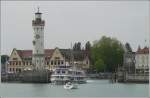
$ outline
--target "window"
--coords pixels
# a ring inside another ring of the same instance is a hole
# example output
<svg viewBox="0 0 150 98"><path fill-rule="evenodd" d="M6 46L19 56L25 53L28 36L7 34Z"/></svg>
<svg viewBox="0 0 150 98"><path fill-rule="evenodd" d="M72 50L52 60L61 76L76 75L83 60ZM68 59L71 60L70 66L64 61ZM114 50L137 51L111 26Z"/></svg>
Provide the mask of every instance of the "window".
<svg viewBox="0 0 150 98"><path fill-rule="evenodd" d="M88 61L86 61L86 64L88 64Z"/></svg>
<svg viewBox="0 0 150 98"><path fill-rule="evenodd" d="M51 65L53 65L53 61L51 61Z"/></svg>
<svg viewBox="0 0 150 98"><path fill-rule="evenodd" d="M13 58L13 60L17 60L17 58Z"/></svg>
<svg viewBox="0 0 150 98"><path fill-rule="evenodd" d="M65 73L64 69L62 72L63 73Z"/></svg>
<svg viewBox="0 0 150 98"><path fill-rule="evenodd" d="M25 65L25 62L23 62L23 65Z"/></svg>
<svg viewBox="0 0 150 98"><path fill-rule="evenodd" d="M56 61L55 60L54 65L56 65Z"/></svg>
<svg viewBox="0 0 150 98"><path fill-rule="evenodd" d="M63 64L63 61L61 61L61 64Z"/></svg>
<svg viewBox="0 0 150 98"><path fill-rule="evenodd" d="M58 65L60 65L60 61L58 61Z"/></svg>
<svg viewBox="0 0 150 98"><path fill-rule="evenodd" d="M47 56L46 58L45 56L45 60L48 60Z"/></svg>
<svg viewBox="0 0 150 98"><path fill-rule="evenodd" d="M60 59L60 57L55 57L55 59Z"/></svg>
<svg viewBox="0 0 150 98"><path fill-rule="evenodd" d="M21 65L21 61L19 61L19 65Z"/></svg>
<svg viewBox="0 0 150 98"><path fill-rule="evenodd" d="M57 71L57 73L60 73L60 71Z"/></svg>
<svg viewBox="0 0 150 98"><path fill-rule="evenodd" d="M16 60L16 65L18 65L18 62Z"/></svg>
<svg viewBox="0 0 150 98"><path fill-rule="evenodd" d="M19 68L18 72L19 70L19 74L21 72L21 68Z"/></svg>
<svg viewBox="0 0 150 98"><path fill-rule="evenodd" d="M9 69L10 73L12 71L10 67Z"/></svg>
<svg viewBox="0 0 150 98"><path fill-rule="evenodd" d="M13 65L15 65L15 62L13 62Z"/></svg>

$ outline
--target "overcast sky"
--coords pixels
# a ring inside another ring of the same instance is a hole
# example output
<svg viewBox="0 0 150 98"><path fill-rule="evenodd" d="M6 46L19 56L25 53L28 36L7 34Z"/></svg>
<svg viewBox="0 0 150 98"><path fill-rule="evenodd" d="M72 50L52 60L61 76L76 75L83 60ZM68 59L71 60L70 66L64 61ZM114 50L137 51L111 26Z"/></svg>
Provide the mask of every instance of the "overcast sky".
<svg viewBox="0 0 150 98"><path fill-rule="evenodd" d="M2 1L1 4L1 54L10 54L13 48L22 49L32 49L33 32L32 25L32 21L34 18L34 14L37 10L37 7L40 6L40 10L43 14L42 18L46 21L44 34L45 38L45 48L53 48L57 47L62 48L70 48L72 43L80 41L84 45L88 41L92 42L101 38L103 35L117 38L119 40L123 43L129 42L133 50L137 50L138 45L144 46L145 44L146 46L145 39L148 39L149 33L149 16L150 18L149 9L149 5L148 1L139 1L141 2L133 1L103 1L61 1L63 2L58 1L54 2L55 1L20 1L22 2L16 1Z"/></svg>

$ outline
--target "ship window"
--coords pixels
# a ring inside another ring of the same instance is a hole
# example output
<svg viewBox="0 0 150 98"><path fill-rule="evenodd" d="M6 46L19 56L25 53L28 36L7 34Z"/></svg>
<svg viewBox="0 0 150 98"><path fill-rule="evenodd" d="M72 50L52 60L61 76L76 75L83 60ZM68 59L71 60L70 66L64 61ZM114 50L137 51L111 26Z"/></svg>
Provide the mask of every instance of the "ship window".
<svg viewBox="0 0 150 98"><path fill-rule="evenodd" d="M57 73L60 73L60 71L57 71Z"/></svg>
<svg viewBox="0 0 150 98"><path fill-rule="evenodd" d="M62 72L63 73L65 73L64 69Z"/></svg>

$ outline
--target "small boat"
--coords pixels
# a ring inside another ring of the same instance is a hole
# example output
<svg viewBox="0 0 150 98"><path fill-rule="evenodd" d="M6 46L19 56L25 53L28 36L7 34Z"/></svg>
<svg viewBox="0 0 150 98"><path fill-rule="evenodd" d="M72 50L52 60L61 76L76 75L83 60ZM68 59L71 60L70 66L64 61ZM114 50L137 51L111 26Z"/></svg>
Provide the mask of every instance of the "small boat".
<svg viewBox="0 0 150 98"><path fill-rule="evenodd" d="M78 88L77 84L73 84L70 82L69 82L64 85L64 89L77 89Z"/></svg>

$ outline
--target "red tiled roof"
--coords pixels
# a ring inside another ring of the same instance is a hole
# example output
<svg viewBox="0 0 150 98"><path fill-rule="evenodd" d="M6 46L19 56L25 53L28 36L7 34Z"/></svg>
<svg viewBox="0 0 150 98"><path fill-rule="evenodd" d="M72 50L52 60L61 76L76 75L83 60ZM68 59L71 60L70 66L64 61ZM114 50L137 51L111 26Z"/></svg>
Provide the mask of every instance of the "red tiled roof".
<svg viewBox="0 0 150 98"><path fill-rule="evenodd" d="M32 50L17 50L17 54L18 53L20 57L31 57L32 55ZM53 51L54 53L54 49L45 49L45 56L50 56L51 58Z"/></svg>
<svg viewBox="0 0 150 98"><path fill-rule="evenodd" d="M83 60L86 58L84 57L89 57L89 53L87 51L83 50L79 51L73 51L72 53L75 61L76 59L77 61L79 60ZM23 58L27 58L32 57L32 50L16 50L20 57ZM71 58L71 50L69 49L59 49L62 54L65 58L65 59L70 60ZM45 59L51 58L53 54L53 53L55 50L56 49L45 49Z"/></svg>
<svg viewBox="0 0 150 98"><path fill-rule="evenodd" d="M45 49L45 56L50 56L51 57L55 49Z"/></svg>
<svg viewBox="0 0 150 98"><path fill-rule="evenodd" d="M148 54L149 52L149 48L146 47L142 49L138 49L136 53L139 54Z"/></svg>

